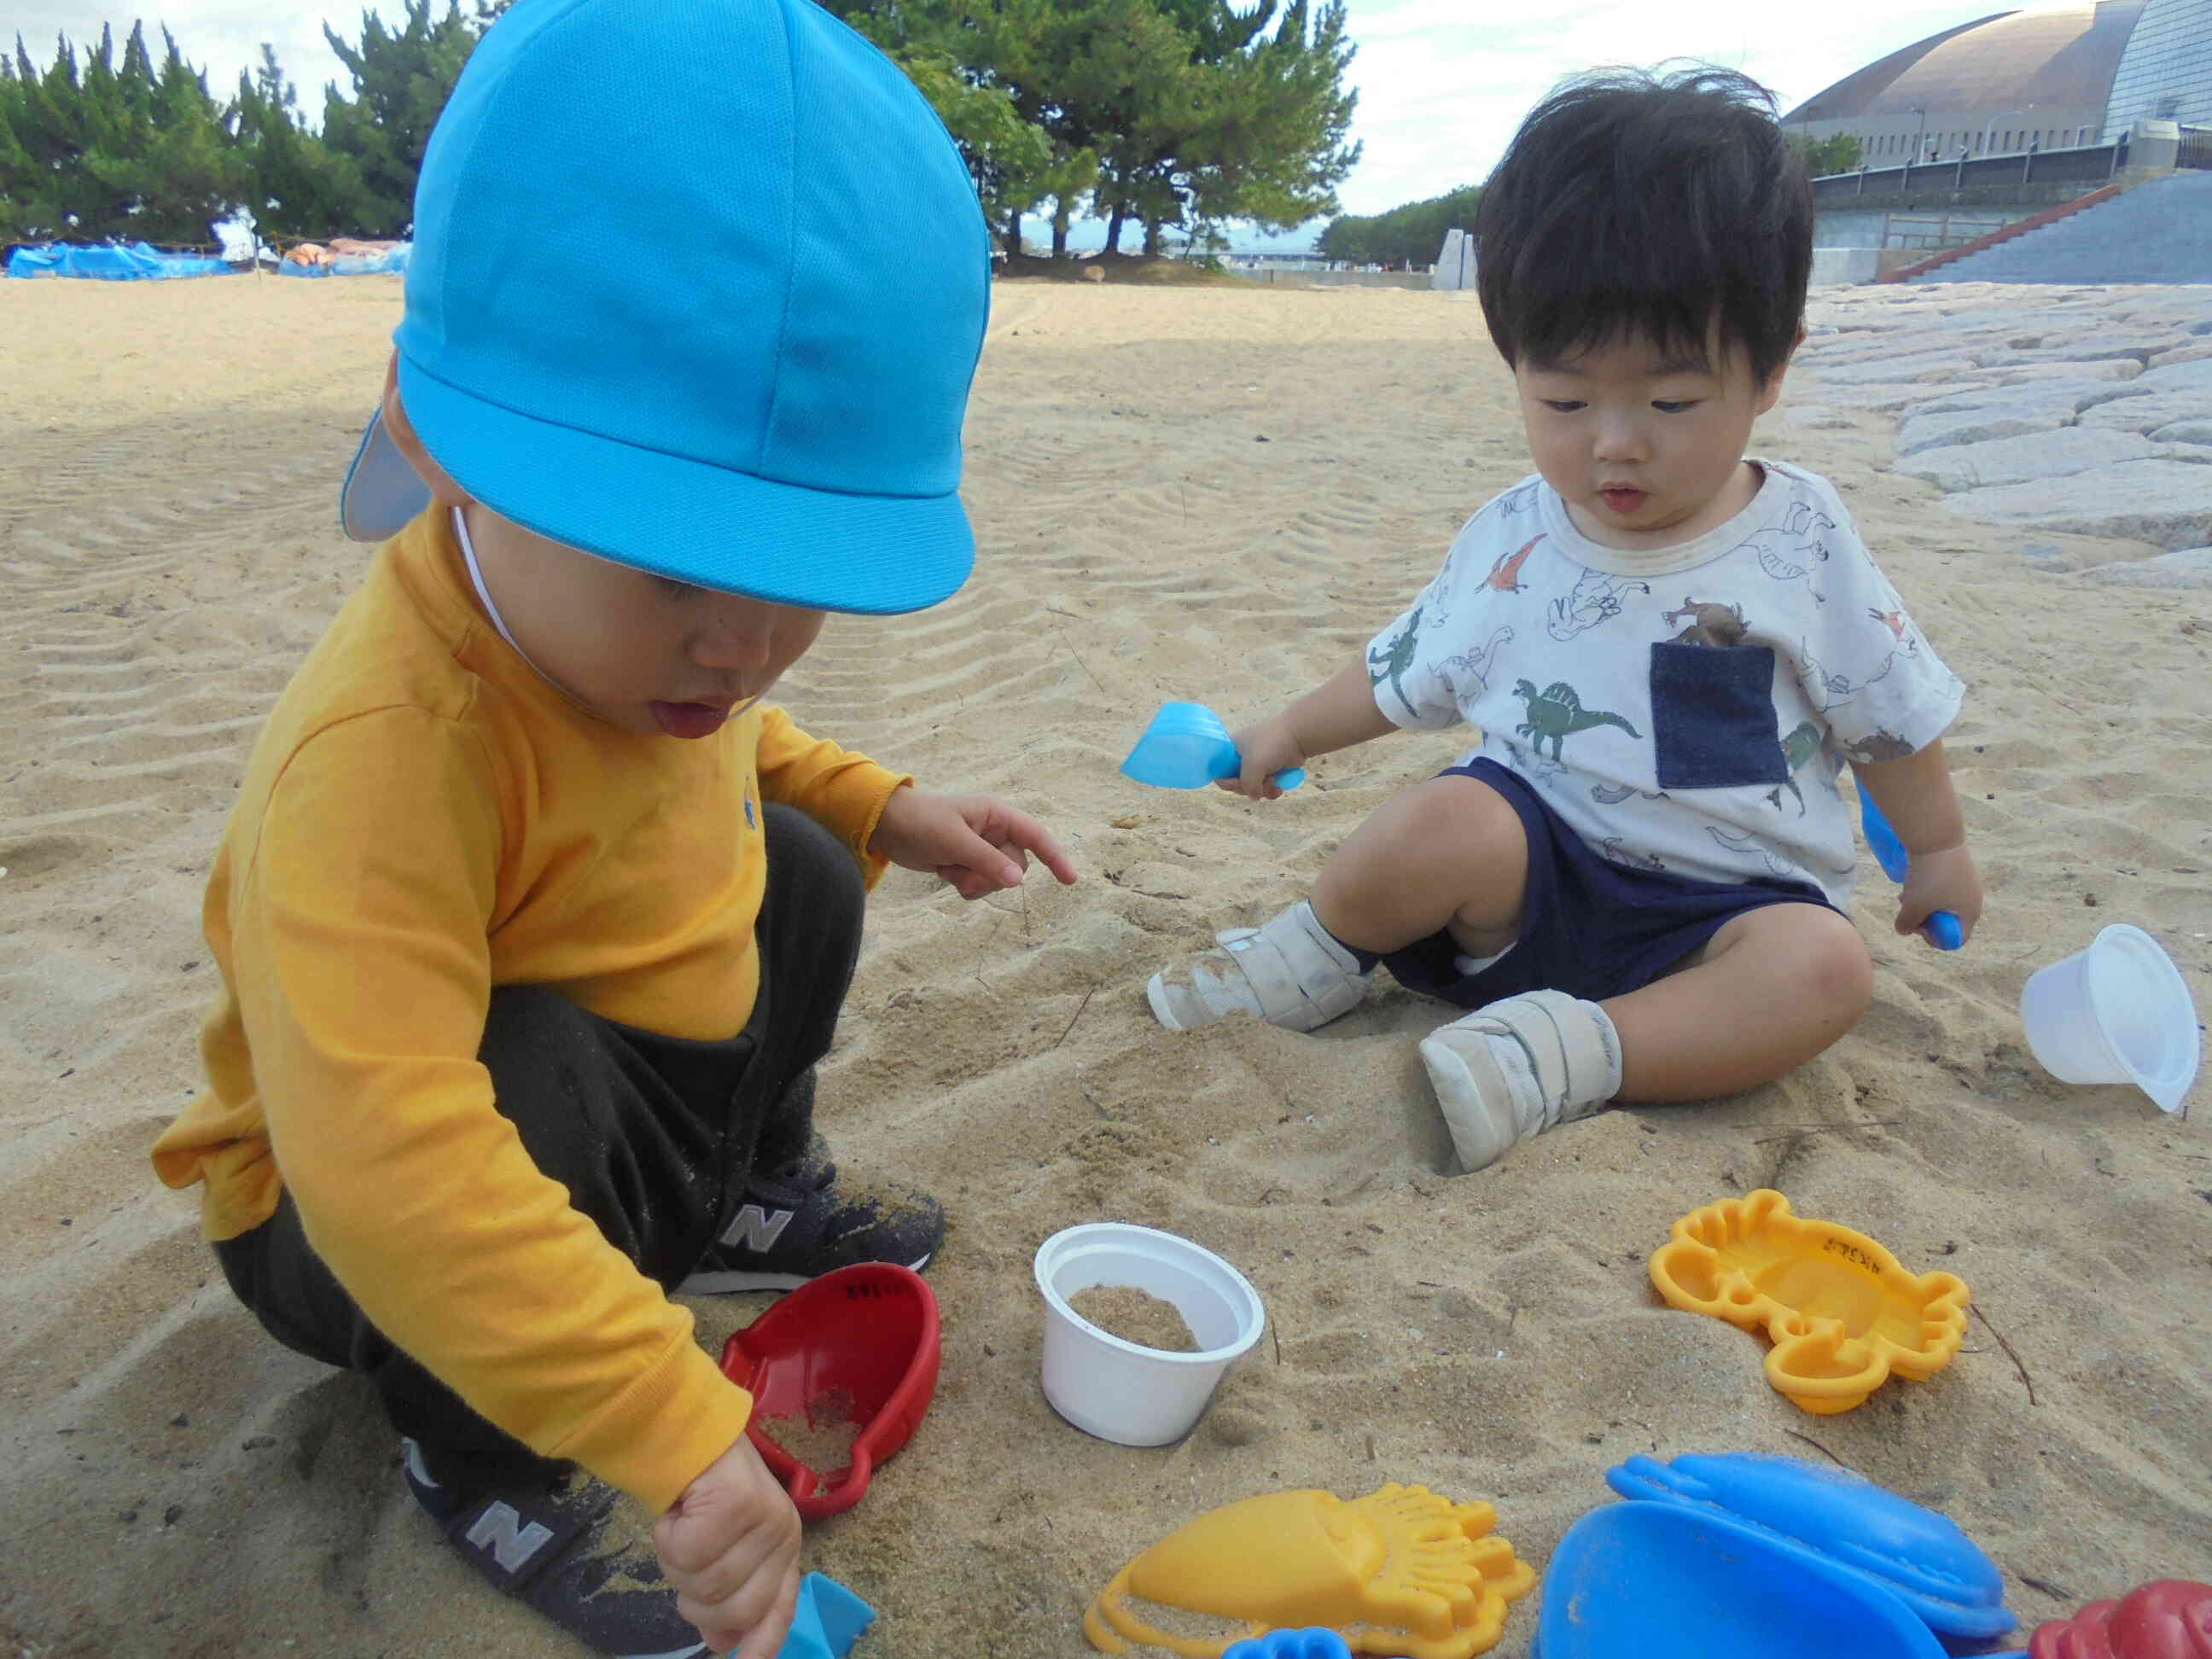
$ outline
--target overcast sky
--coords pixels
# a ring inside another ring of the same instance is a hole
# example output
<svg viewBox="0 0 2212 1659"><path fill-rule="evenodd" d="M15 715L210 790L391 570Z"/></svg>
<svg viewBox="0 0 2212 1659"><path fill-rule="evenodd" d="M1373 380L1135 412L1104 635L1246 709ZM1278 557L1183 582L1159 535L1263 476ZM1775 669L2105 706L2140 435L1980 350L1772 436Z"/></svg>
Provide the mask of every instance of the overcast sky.
<svg viewBox="0 0 2212 1659"><path fill-rule="evenodd" d="M1475 0L1350 0L1351 32L1360 47L1350 75L1360 94L1354 135L1364 143L1364 161L1339 191L1346 211L1370 214L1479 180L1489 171L1522 113L1559 77L1601 63L1651 64L1671 57L1697 57L1743 70L1771 86L1785 110L1874 59L1944 28L2009 9L2066 9L2081 0L2027 0L2025 7L1948 3L1947 0L1845 0L1836 7L1800 0L1560 0L1549 15L1488 23L1466 21L1488 9ZM319 33L323 16L346 39L359 38L361 11L274 0L168 0L140 14L103 9L92 0L17 0L0 18L15 24L41 66L51 58L56 33L95 42L104 21L125 35L134 15L143 15L157 52L157 23L167 23L189 59L207 69L215 91L225 95L265 40L274 44L312 118L319 118L322 84L343 74Z"/></svg>

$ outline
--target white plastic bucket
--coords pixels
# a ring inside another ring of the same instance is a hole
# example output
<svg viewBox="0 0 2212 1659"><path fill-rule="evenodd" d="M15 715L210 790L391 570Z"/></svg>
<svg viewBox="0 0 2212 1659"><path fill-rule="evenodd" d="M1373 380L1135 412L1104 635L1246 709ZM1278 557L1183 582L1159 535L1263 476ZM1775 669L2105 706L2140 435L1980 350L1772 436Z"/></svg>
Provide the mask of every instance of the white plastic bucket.
<svg viewBox="0 0 2212 1659"><path fill-rule="evenodd" d="M1194 1426L1227 1369L1257 1341L1266 1325L1261 1299L1245 1277L1220 1256L1173 1234L1127 1224L1093 1223L1068 1227L1048 1238L1036 1252L1033 1271L1046 1306L1042 1374L1046 1399L1066 1420L1092 1436L1128 1446L1158 1446L1179 1439ZM1152 1350L1109 1334L1080 1317L1068 1299L1097 1285L1133 1287L1174 1304L1201 1348L1194 1353Z"/></svg>
<svg viewBox="0 0 2212 1659"><path fill-rule="evenodd" d="M2167 954L2148 933L2128 924L2106 927L2086 949L2033 973L2022 989L2020 1009L2029 1045L2038 1062L2059 1080L2075 1084L2135 1084L2167 1113L2179 1112L2195 1080L2201 1059L2197 1012L2188 987Z"/></svg>

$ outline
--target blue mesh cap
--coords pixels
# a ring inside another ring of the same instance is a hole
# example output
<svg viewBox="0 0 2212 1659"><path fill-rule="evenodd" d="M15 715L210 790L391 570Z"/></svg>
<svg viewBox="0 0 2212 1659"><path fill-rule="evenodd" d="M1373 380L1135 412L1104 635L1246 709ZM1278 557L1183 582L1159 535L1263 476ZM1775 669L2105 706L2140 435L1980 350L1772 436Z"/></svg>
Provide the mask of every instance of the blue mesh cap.
<svg viewBox="0 0 2212 1659"><path fill-rule="evenodd" d="M966 166L925 98L877 48L808 0L524 0L486 33L430 137L418 185L404 318L396 334L401 402L426 449L465 490L504 517L569 546L685 581L787 604L872 614L919 610L957 591L973 565L973 536L958 498L961 426L988 313L990 240ZM395 534L429 499L378 416L365 433L341 499L346 533L368 540Z"/></svg>

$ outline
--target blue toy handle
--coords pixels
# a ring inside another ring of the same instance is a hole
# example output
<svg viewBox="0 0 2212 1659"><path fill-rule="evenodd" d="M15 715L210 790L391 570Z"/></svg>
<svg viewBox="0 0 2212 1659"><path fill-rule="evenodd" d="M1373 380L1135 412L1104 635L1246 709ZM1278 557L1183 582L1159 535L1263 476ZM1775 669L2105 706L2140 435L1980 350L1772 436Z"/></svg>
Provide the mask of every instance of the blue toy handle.
<svg viewBox="0 0 2212 1659"><path fill-rule="evenodd" d="M1869 846L1886 874L1893 881L1903 884L1909 872L1910 854L1880 810L1870 793L1862 784L1858 788L1862 811L1862 828ZM1940 949L1948 951L1961 949L1965 939L1960 917L1946 909L1931 913L1923 924L1923 931Z"/></svg>
<svg viewBox="0 0 2212 1659"><path fill-rule="evenodd" d="M1304 768L1291 768L1273 775L1270 780L1279 787L1286 792L1295 789L1306 781L1308 774Z"/></svg>

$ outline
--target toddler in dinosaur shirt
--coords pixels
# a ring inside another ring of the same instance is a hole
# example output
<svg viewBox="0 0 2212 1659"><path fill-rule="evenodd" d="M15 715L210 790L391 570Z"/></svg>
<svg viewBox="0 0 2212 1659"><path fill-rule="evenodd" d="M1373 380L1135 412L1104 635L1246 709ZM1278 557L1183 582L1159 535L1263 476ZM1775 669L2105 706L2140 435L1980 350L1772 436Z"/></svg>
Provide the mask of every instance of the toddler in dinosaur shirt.
<svg viewBox="0 0 2212 1659"><path fill-rule="evenodd" d="M1150 981L1150 1006L1164 1025L1185 1030L1241 1011L1307 1031L1359 1004L1378 963L1403 984L1471 1011L1424 1039L1419 1048L1463 1166L1483 1168L1522 1138L1613 1103L1706 1098L1773 1079L1824 1050L1858 1021L1872 995L1869 952L1846 914L1856 862L1851 817L1836 787L1847 761L1912 854L1894 924L1907 934L1947 908L1971 932L1984 896L1941 744L1963 694L1863 545L1834 489L1810 471L1745 453L1754 421L1774 405L1802 327L1813 225L1812 192L1760 88L1738 75L1702 68L1664 76L1613 70L1563 86L1527 118L1484 193L1477 219L1480 298L1492 339L1513 370L1535 472L1490 502L1461 531L1437 576L1352 664L1280 711L1235 733L1243 771L1221 786L1256 799L1276 799L1275 773L1397 730L1478 726L1481 741L1442 772L1404 788L1345 837L1305 900Z"/></svg>

